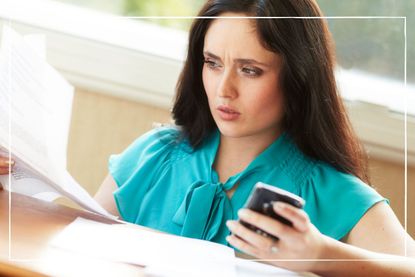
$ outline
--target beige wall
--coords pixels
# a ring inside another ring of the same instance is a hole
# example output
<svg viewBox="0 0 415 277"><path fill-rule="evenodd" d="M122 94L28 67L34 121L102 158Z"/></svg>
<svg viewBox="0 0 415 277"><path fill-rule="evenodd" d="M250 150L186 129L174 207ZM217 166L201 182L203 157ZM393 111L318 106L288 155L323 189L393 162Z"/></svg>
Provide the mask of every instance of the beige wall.
<svg viewBox="0 0 415 277"><path fill-rule="evenodd" d="M146 131L151 129L153 122L169 122L169 112L165 110L134 102L85 91L81 90L77 90L74 98L72 119L69 139L68 154L68 169L77 180L92 194L94 194L107 173L107 166L109 155L119 153L131 143L136 138Z"/></svg>
<svg viewBox="0 0 415 277"><path fill-rule="evenodd" d="M125 100L94 93L79 89L75 92L72 121L70 133L68 155L68 164L69 170L78 181L85 186L89 193L94 194L107 173L107 163L109 155L113 153L119 153L137 137L144 132L151 129L153 122L169 122L170 118L167 110ZM381 194L390 199L392 207L403 224L404 217L404 165L373 159L370 163L370 169L373 183ZM415 167L408 168L408 231L415 237L415 190L414 186L415 174Z"/></svg>

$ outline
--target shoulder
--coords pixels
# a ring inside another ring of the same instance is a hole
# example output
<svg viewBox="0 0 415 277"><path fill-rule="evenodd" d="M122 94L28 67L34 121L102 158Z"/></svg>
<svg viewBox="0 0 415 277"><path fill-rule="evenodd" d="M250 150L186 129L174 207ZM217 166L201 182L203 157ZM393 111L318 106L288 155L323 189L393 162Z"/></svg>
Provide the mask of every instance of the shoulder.
<svg viewBox="0 0 415 277"><path fill-rule="evenodd" d="M374 189L354 175L343 172L326 162L312 158L306 155L297 147L295 143L288 138L285 157L282 169L288 177L289 182L292 182L298 195L304 199L306 203L304 208L313 224L324 234L339 240L346 235L366 212L374 205L379 202L386 200Z"/></svg>
<svg viewBox="0 0 415 277"><path fill-rule="evenodd" d="M282 164L283 169L289 177L296 185L297 187L312 186L316 189L322 190L333 189L335 190L345 186L352 186L370 188L370 187L357 177L351 174L340 171L330 164L309 156L303 153L291 138L287 135L286 140L286 144L284 156L285 158Z"/></svg>
<svg viewBox="0 0 415 277"><path fill-rule="evenodd" d="M138 146L147 146L156 145L160 146L167 145L173 145L178 143L181 135L181 132L179 128L174 126L158 126L145 133L136 139L133 143L133 145Z"/></svg>
<svg viewBox="0 0 415 277"><path fill-rule="evenodd" d="M355 204L367 205L371 205L375 202L383 199L377 191L357 177L352 174L343 172L335 168L332 165L318 160L315 164L311 172L302 187L302 192L313 196L313 201L324 202L329 202L336 198L335 206L343 205L347 206Z"/></svg>
<svg viewBox="0 0 415 277"><path fill-rule="evenodd" d="M186 139L184 138L180 129L174 126L163 126L152 129L136 139L123 151L119 154L111 155L109 162L109 169L113 176L112 177L125 175L129 172L131 173L139 170L155 168L166 165L172 162L181 156L180 153L190 147Z"/></svg>
<svg viewBox="0 0 415 277"><path fill-rule="evenodd" d="M355 193L364 194L376 194L376 191L370 186L357 177L355 175L340 171L333 166L327 163L322 161L317 161L308 179L308 184L313 186L317 189L323 192L338 191L347 190Z"/></svg>
<svg viewBox="0 0 415 277"><path fill-rule="evenodd" d="M128 152L139 152L142 154L148 153L160 152L164 153L173 151L177 148L191 148L190 145L185 137L179 127L173 126L161 126L153 129L145 133L136 139L123 153Z"/></svg>
<svg viewBox="0 0 415 277"><path fill-rule="evenodd" d="M332 166L323 162L317 162L308 180L304 184L301 189L301 195L306 201L305 209L309 215L312 222L321 232L336 239L341 239L350 231L370 208L377 203L383 201L387 201L374 189L354 175L342 172L336 169Z"/></svg>

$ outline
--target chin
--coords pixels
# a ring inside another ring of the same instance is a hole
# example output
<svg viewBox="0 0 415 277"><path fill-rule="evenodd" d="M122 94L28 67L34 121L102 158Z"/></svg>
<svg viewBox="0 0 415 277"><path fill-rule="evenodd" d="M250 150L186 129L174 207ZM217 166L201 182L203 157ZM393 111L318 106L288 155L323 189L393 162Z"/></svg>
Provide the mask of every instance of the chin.
<svg viewBox="0 0 415 277"><path fill-rule="evenodd" d="M232 126L231 126L227 124L217 124L218 128L220 132L223 136L235 138L247 136L249 135L249 132L248 132L236 124Z"/></svg>
<svg viewBox="0 0 415 277"><path fill-rule="evenodd" d="M217 122L216 124L221 134L226 137L233 138L251 137L260 136L274 136L280 133L279 129L277 130L268 126L264 126L252 125L223 122L219 121L219 125Z"/></svg>

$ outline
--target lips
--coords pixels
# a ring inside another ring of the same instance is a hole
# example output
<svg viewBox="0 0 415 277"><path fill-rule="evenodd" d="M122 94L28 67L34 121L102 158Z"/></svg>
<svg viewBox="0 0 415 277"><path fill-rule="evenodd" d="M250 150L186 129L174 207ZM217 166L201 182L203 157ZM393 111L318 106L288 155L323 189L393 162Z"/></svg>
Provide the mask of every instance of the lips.
<svg viewBox="0 0 415 277"><path fill-rule="evenodd" d="M240 114L237 110L231 108L231 107L223 105L221 105L217 107L217 110L219 115L222 120L229 121L237 120L239 118Z"/></svg>
<svg viewBox="0 0 415 277"><path fill-rule="evenodd" d="M229 107L224 105L220 105L218 108L218 110L226 113L235 113L239 114L239 112Z"/></svg>

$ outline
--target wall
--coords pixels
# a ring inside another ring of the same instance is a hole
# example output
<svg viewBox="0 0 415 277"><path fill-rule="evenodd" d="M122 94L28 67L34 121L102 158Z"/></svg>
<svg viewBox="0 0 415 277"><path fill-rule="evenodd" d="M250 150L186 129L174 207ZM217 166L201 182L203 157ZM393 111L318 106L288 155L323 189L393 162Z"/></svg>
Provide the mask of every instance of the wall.
<svg viewBox="0 0 415 277"><path fill-rule="evenodd" d="M75 94L68 152L68 169L78 181L85 186L89 193L93 195L107 173L107 163L109 155L120 152L141 134L152 128L152 122L159 122L165 123L171 121L167 110L87 91L78 89ZM373 183L380 193L389 199L392 207L400 220L404 222L404 165L377 159L370 159L370 171ZM414 186L415 174L415 167L409 167L408 172L408 231L415 237L415 190Z"/></svg>

